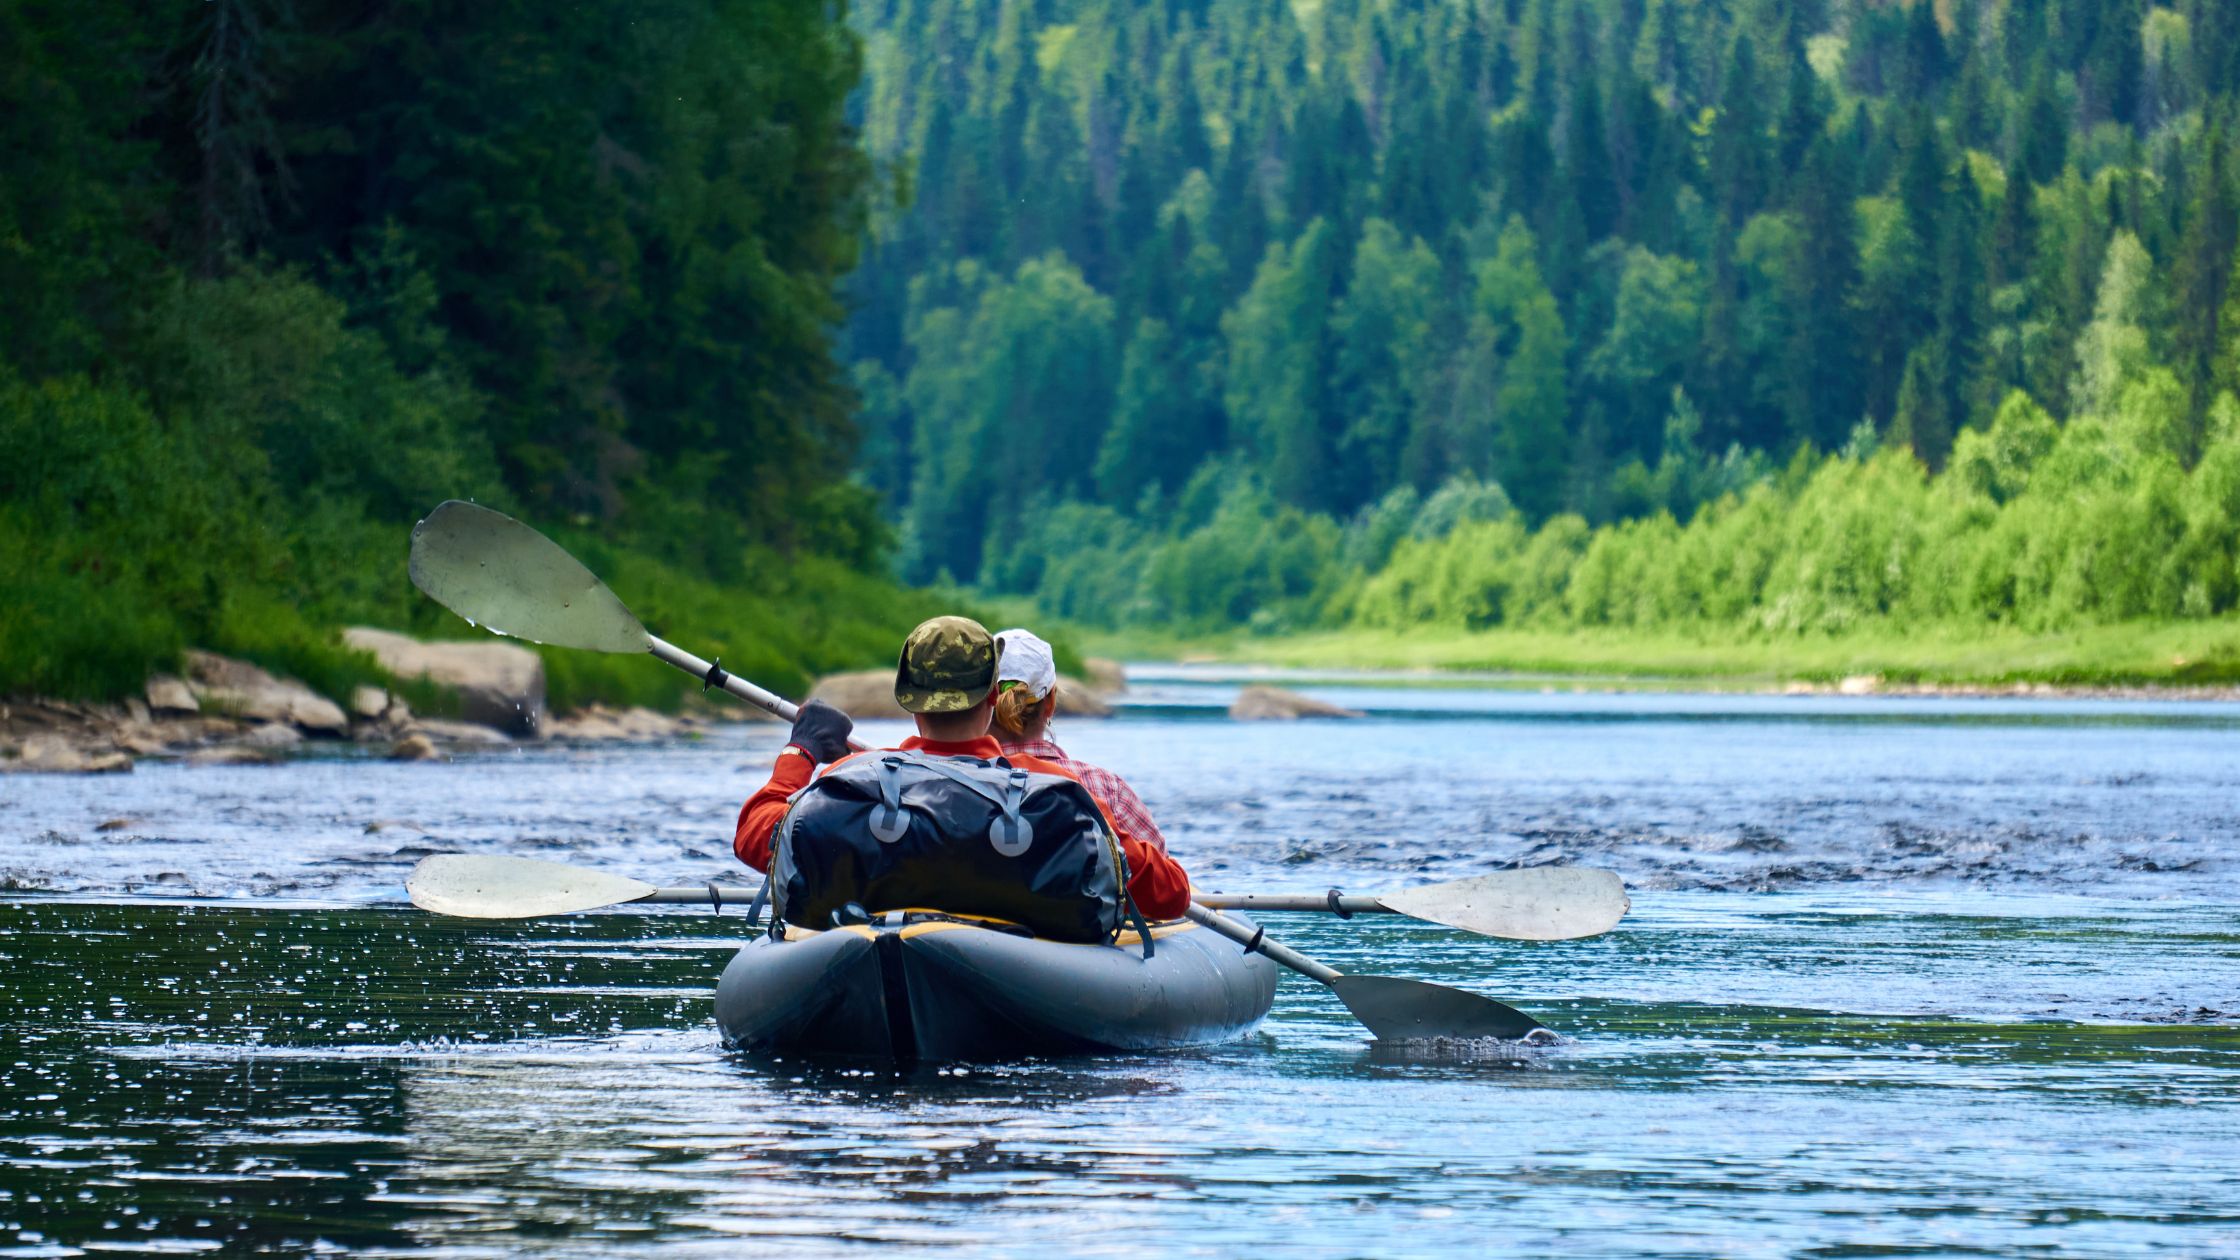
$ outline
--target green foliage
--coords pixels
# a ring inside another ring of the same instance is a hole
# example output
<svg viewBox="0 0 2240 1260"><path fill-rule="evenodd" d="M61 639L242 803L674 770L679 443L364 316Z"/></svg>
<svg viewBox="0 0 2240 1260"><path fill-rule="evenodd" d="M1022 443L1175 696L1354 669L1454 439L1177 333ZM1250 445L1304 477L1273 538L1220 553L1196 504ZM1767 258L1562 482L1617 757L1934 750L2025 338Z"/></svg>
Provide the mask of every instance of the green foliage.
<svg viewBox="0 0 2240 1260"><path fill-rule="evenodd" d="M1402 488L1344 524L1285 506L1236 467L1223 474L1211 508L1179 511L1170 530L1150 530L1113 509L1054 504L994 578L1005 590L1038 594L1047 610L1084 625L1206 632L1236 624L1262 633L1342 626L1385 632L1582 631L1695 636L1724 641L1880 640L1910 630L2006 626L2041 635L2092 626L2221 617L2240 611L2240 401L2223 394L2213 403L2199 461L2185 463L2185 400L2172 372L2153 367L2123 386L2107 413L2060 424L2025 394L2010 395L1988 428L1961 433L1947 470L1933 476L1907 445L1860 442L1840 455L1799 459L1778 476L1758 467L1728 478L1726 464L1694 453L1686 396L1678 397L1657 473L1638 472L1643 483L1692 507L1685 516L1662 507L1597 528L1571 513L1534 525L1497 486L1460 478L1426 499Z"/></svg>
<svg viewBox="0 0 2240 1260"><path fill-rule="evenodd" d="M2178 458L2184 408L2174 377L2159 371L2125 389L2111 416L2058 426L2024 394L2009 398L1988 430L1963 433L1949 470L1933 479L1905 447L1822 460L1803 477L1762 480L1710 503L1685 526L1663 512L1590 531L1576 518L1558 518L1531 533L1515 518L1457 531L1440 541L1403 543L1342 611L1343 620L1374 628L1607 627L1654 631L1677 627L1755 638L1851 635L1888 627L2014 625L2038 632L2104 623L2225 615L2235 610L2240 520L2240 403L2222 396L2202 459L2189 471Z"/></svg>
<svg viewBox="0 0 2240 1260"><path fill-rule="evenodd" d="M403 580L410 523L443 498L472 497L557 525L627 578L682 637L729 647L771 681L797 686L807 670L878 661L926 602L879 577L891 538L871 492L848 481L852 396L829 349L874 186L844 109L858 74L856 40L828 6L793 0L466 6L212 0L58 5L35 0L0 13L0 149L0 581L0 691L98 697L128 692L191 646L245 656L336 694L378 671L338 645L337 627L359 621L425 633L457 626ZM554 696L676 699L678 683L555 653ZM893 479L902 420L893 379L864 371Z"/></svg>
<svg viewBox="0 0 2240 1260"><path fill-rule="evenodd" d="M1009 280L989 277L967 262L949 278L956 302L934 305L930 285L920 284L924 304L911 321L910 339L926 366L907 380L904 391L914 415L913 488L904 561L905 572L922 581L944 572L966 581L979 574L980 542L1010 535L1030 502L1051 495L1081 495L1091 484L1092 465L1082 454L1095 451L1099 434L1044 422L1047 417L1101 417L1111 400L1111 304L1091 291L1071 264L1055 254L1025 263Z"/></svg>
<svg viewBox="0 0 2240 1260"><path fill-rule="evenodd" d="M1227 343L1225 403L1237 442L1266 473L1273 487L1288 503L1320 507L1330 504L1333 453L1326 411L1323 326L1328 316L1336 264L1334 230L1319 219L1293 245L1271 244L1247 292L1221 324Z"/></svg>
<svg viewBox="0 0 2240 1260"><path fill-rule="evenodd" d="M1568 443L1564 432L1569 410L1565 366L1570 344L1554 298L1543 283L1534 258L1535 241L1520 220L1512 219L1501 235L1495 256L1480 265L1476 275L1479 307L1472 337L1497 347L1499 382L1492 399L1497 428L1493 445L1499 474L1528 512L1539 517L1557 506Z"/></svg>

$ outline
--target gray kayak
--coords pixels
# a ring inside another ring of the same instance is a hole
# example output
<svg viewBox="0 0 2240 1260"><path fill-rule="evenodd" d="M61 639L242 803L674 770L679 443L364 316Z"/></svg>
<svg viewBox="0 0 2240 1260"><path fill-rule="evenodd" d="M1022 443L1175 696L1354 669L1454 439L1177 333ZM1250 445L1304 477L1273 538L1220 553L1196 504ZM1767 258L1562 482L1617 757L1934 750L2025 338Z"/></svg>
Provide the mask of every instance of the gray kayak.
<svg viewBox="0 0 2240 1260"><path fill-rule="evenodd" d="M740 1049L854 1056L900 1061L1000 1060L1035 1055L1161 1051L1231 1040L1255 1028L1271 1008L1278 974L1274 963L1190 922L1155 925L1148 959L1140 936L1131 929L1110 945L1055 942L952 919L888 917L888 922L817 930L789 927L783 940L760 937L743 947L722 973L715 1011L726 1044Z"/></svg>

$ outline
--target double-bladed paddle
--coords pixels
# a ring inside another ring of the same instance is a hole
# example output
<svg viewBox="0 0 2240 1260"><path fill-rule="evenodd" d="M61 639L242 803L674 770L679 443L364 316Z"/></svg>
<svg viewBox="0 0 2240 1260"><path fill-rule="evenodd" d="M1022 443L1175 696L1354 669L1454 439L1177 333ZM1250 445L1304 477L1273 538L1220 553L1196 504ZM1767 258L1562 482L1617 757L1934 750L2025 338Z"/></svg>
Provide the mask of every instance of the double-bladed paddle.
<svg viewBox="0 0 2240 1260"><path fill-rule="evenodd" d="M423 909L462 917L525 918L633 904L732 904L748 894L731 884L660 887L625 876L548 861L500 855L437 854L418 862L406 885L413 901ZM1601 879L1617 882L1611 873L1583 868L1525 868L1372 896L1332 895L1193 893L1196 903L1211 910L1289 911L1399 914L1486 936L1531 940L1566 939L1539 931L1544 920L1531 909L1532 897L1600 892ZM1549 878L1577 875L1599 879Z"/></svg>
<svg viewBox="0 0 2240 1260"><path fill-rule="evenodd" d="M795 705L651 634L616 596L570 554L529 526L493 510L455 499L438 506L413 532L409 575L422 591L469 622L496 633L559 646L614 653L644 652L787 721L795 718ZM1330 987L1379 1040L1520 1038L1541 1027L1536 1020L1489 998L1424 982L1346 975L1266 939L1264 934L1201 904L1191 907L1190 918ZM653 900L663 891L631 880L624 883L649 891L573 907L566 902L589 893L545 875L539 885L551 908L529 909L526 914L560 913L621 901ZM1604 930L1626 909L1621 887L1613 914L1606 889L1596 911L1584 919L1565 915L1553 936L1526 934L1528 939L1552 939ZM487 880L475 879L429 895L443 913L473 913L457 909L489 895ZM1393 912L1392 898L1376 898L1358 908ZM621 878L585 871L603 881ZM1452 903L1473 904L1467 895Z"/></svg>
<svg viewBox="0 0 2240 1260"><path fill-rule="evenodd" d="M500 855L438 854L420 860L405 883L412 903L424 910L457 917L507 919L566 914L625 904L747 905L752 896L744 886L719 884L659 887L625 876L548 861ZM1247 902L1276 909L1327 910L1326 899L1207 895L1188 914L1195 921L1331 988L1378 1040L1521 1038L1541 1025L1511 1007L1474 993L1406 979L1347 975L1266 938L1264 932L1206 908L1207 902ZM1485 880L1529 872L1502 872L1457 884L1481 885ZM1450 885L1409 891L1430 894Z"/></svg>

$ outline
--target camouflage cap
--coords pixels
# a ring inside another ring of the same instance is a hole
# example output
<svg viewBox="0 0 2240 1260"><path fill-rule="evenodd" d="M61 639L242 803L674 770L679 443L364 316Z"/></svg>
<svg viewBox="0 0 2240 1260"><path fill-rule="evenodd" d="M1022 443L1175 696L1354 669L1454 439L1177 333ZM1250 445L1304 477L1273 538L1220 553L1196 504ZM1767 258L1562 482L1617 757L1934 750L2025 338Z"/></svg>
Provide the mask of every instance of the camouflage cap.
<svg viewBox="0 0 2240 1260"><path fill-rule="evenodd" d="M966 617L940 616L923 622L908 635L899 657L895 688L896 703L910 713L947 713L967 710L982 702L994 685L999 651L990 632L978 622Z"/></svg>

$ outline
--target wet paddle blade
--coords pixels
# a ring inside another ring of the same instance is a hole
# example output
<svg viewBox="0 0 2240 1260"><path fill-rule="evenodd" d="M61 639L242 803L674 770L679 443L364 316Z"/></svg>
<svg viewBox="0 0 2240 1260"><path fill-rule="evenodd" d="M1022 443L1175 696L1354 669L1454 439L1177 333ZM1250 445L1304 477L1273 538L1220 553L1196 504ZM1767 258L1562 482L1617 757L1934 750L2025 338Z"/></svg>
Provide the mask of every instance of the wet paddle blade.
<svg viewBox="0 0 2240 1260"><path fill-rule="evenodd" d="M523 918L564 914L636 901L657 891L653 886L630 878L550 862L513 857L442 854L422 859L405 882L412 903L432 913L471 918Z"/></svg>
<svg viewBox="0 0 2240 1260"><path fill-rule="evenodd" d="M1347 1007L1379 1041L1521 1039L1543 1026L1536 1020L1500 1002L1470 992L1414 980L1376 976L1342 975L1329 984Z"/></svg>
<svg viewBox="0 0 2240 1260"><path fill-rule="evenodd" d="M1615 925L1631 906L1620 877L1611 871L1576 867L1537 867L1496 872L1485 876L1380 895L1381 903L1396 913L1484 935L1525 940L1564 940L1601 934Z"/></svg>
<svg viewBox="0 0 2240 1260"><path fill-rule="evenodd" d="M409 569L411 579L422 591L472 624L497 633L552 645L615 653L647 652L650 638L638 620L605 585L563 549L520 521L479 505L455 500L442 503L413 529Z"/></svg>

